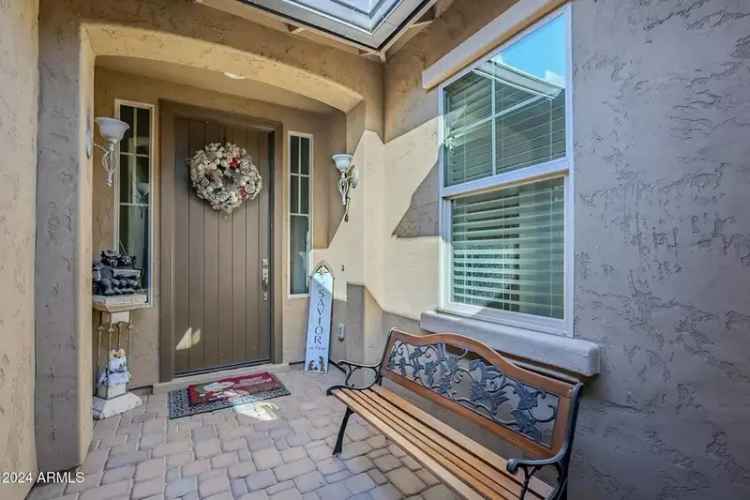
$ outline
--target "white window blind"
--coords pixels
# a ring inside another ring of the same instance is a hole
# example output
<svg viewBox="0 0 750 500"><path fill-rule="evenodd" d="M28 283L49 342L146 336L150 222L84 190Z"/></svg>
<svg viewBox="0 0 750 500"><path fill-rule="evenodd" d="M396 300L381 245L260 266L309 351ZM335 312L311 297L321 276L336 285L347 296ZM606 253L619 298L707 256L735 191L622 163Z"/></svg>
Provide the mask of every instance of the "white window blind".
<svg viewBox="0 0 750 500"><path fill-rule="evenodd" d="M555 318L563 318L564 187L562 178L496 191L459 198L452 200L451 232L453 269L452 286L453 301L501 310L526 313Z"/></svg>

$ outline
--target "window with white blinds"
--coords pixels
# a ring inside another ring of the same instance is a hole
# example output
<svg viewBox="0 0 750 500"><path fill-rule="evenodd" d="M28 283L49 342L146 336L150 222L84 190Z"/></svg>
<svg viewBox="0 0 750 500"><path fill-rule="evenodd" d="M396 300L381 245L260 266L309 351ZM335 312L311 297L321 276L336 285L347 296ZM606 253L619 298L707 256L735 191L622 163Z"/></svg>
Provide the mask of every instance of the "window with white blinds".
<svg viewBox="0 0 750 500"><path fill-rule="evenodd" d="M451 203L451 233L453 270L452 279L452 295L455 302L562 319L563 315L564 189L562 178L453 199Z"/></svg>
<svg viewBox="0 0 750 500"><path fill-rule="evenodd" d="M560 322L566 319L566 185L570 182L569 145L569 74L568 9L563 7L443 87L443 177L441 197L447 209L443 233L449 247L446 258L449 269L444 305L457 305L469 313L489 311L499 317L520 317L512 313L521 313Z"/></svg>

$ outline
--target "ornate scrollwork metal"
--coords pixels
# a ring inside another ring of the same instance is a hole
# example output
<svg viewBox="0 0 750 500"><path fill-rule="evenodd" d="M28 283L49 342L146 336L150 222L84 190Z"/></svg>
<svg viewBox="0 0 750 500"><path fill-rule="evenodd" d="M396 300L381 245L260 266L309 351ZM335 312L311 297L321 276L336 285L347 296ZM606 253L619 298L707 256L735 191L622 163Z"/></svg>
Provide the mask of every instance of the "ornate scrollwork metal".
<svg viewBox="0 0 750 500"><path fill-rule="evenodd" d="M466 350L454 354L448 351L446 344L412 345L398 340L393 343L392 348L386 359L385 368L394 372L501 425L521 434L540 445L551 447L554 424L557 417L559 402L558 396L527 385L503 373L494 365Z"/></svg>

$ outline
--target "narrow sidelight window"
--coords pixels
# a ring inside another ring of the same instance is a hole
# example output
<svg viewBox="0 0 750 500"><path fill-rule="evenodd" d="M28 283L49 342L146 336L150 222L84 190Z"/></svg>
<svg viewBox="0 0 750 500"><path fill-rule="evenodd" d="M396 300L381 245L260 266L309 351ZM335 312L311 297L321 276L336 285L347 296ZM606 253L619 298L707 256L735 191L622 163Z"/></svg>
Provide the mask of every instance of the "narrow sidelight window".
<svg viewBox="0 0 750 500"><path fill-rule="evenodd" d="M458 313L559 333L567 333L570 310L566 294L569 250L567 194L572 172L570 126L571 121L569 77L569 10L564 8L544 19L442 87L443 135L441 196L446 286L442 301L443 307Z"/></svg>
<svg viewBox="0 0 750 500"><path fill-rule="evenodd" d="M289 142L290 174L289 192L290 234L290 295L308 294L309 263L311 244L311 222L310 218L311 196L311 188L310 183L312 168L312 136L300 134L290 134Z"/></svg>
<svg viewBox="0 0 750 500"><path fill-rule="evenodd" d="M118 172L115 188L115 245L118 252L133 256L136 260L136 266L143 269L142 278L142 288L147 290L151 289L151 265L152 253L151 248L152 204L151 195L152 183L153 127L154 110L153 105L116 101L116 115L130 126L119 146Z"/></svg>

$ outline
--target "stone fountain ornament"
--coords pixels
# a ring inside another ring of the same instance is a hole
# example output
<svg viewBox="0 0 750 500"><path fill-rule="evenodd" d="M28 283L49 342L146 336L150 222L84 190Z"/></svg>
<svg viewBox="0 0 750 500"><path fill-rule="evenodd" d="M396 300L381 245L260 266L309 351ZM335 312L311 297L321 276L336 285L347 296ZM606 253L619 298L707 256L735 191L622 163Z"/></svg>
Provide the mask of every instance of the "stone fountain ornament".
<svg viewBox="0 0 750 500"><path fill-rule="evenodd" d="M93 413L95 418L100 419L119 414L141 405L141 399L133 393L127 391L127 385L131 379L126 348L130 344L132 323L130 316L130 312L146 305L146 296L141 289L142 270L137 268L134 257L124 254L118 254L112 250L104 250L94 262L92 272L92 283L94 299L93 307L100 312L101 318L97 331L96 362L97 366L96 383L96 396L93 403Z"/></svg>

